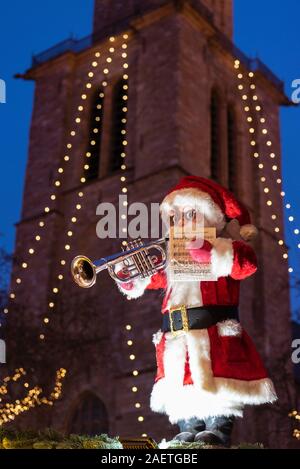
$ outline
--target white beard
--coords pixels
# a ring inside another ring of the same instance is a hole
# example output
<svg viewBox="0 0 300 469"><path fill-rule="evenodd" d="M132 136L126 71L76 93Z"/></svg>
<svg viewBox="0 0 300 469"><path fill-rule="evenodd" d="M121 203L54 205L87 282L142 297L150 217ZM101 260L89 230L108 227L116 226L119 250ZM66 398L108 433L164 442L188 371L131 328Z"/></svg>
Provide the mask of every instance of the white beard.
<svg viewBox="0 0 300 469"><path fill-rule="evenodd" d="M171 288L171 293L167 305L167 309L184 304L187 307L192 307L203 306L203 304L200 286L200 281L187 281L189 282L176 281L170 282L168 279L168 288Z"/></svg>

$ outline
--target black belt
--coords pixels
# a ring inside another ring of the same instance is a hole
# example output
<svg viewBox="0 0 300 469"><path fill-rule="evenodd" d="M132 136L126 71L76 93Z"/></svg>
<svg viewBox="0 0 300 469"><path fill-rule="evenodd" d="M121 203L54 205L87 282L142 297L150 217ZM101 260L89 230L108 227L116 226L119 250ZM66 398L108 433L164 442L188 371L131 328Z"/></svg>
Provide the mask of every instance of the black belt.
<svg viewBox="0 0 300 469"><path fill-rule="evenodd" d="M186 308L184 304L178 307L170 310L170 311L163 314L162 332L171 332L175 333L181 331L187 331L191 329L205 329L221 321L228 319L233 319L238 320L238 306L208 306L202 307Z"/></svg>

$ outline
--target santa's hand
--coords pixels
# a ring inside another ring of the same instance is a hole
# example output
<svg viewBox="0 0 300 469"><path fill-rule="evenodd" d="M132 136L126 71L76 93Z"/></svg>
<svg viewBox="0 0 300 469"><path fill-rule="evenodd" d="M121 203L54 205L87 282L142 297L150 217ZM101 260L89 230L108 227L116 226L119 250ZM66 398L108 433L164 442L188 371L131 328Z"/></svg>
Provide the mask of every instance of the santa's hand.
<svg viewBox="0 0 300 469"><path fill-rule="evenodd" d="M187 243L187 248L192 259L197 262L206 263L210 262L211 258L211 253L212 245L209 241L196 239L195 241L190 241L192 242ZM200 245L201 247L198 246Z"/></svg>

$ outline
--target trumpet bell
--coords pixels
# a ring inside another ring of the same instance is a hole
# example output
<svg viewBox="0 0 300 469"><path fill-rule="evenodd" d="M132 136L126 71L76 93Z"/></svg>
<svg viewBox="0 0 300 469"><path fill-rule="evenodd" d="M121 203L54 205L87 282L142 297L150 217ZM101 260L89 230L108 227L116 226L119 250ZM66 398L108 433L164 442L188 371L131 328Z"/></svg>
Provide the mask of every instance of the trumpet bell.
<svg viewBox="0 0 300 469"><path fill-rule="evenodd" d="M96 280L96 272L95 267L93 263L89 258L85 256L79 255L74 258L71 265L71 271L74 281L81 287L86 288L90 288L95 284Z"/></svg>

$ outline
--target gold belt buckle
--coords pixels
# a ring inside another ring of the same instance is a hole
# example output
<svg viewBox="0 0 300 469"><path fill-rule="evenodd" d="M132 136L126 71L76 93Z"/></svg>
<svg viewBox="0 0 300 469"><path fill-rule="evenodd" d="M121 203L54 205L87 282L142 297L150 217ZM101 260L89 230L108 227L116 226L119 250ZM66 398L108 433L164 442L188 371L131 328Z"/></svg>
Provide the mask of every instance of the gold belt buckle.
<svg viewBox="0 0 300 469"><path fill-rule="evenodd" d="M189 330L188 322L187 309L185 305L180 305L176 307L170 308L169 313L170 323L170 327L172 335L177 335L180 333L184 332L188 332ZM181 313L182 325L182 329L178 330L174 330L173 321L173 316L172 316L175 311L180 311Z"/></svg>

